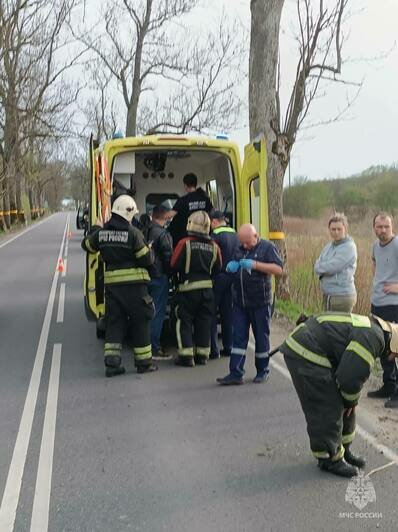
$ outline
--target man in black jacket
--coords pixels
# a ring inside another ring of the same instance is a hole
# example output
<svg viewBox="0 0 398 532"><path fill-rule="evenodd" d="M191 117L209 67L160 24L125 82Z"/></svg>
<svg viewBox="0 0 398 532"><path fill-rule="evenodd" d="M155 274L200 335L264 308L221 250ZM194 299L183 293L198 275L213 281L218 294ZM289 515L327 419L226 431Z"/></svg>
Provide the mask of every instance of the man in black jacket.
<svg viewBox="0 0 398 532"><path fill-rule="evenodd" d="M175 248L179 241L187 235L186 228L189 216L193 213L201 210L209 213L213 208L212 204L207 194L201 187L197 187L197 176L192 173L185 175L183 179L184 187L186 194L178 199L174 205L173 210L168 213L168 218L173 218L170 224L169 229L173 239L173 244Z"/></svg>
<svg viewBox="0 0 398 532"><path fill-rule="evenodd" d="M350 477L357 475L357 467L365 467L365 460L351 452L350 447L355 435L355 408L358 403L363 384L368 379L376 358L380 357L392 360L398 355L398 324L387 322L375 316L370 317L351 314L330 312L299 320L296 328L287 338L279 349L283 354L306 419L311 450L318 462L320 469L339 476Z"/></svg>
<svg viewBox="0 0 398 532"><path fill-rule="evenodd" d="M153 317L154 312L152 299L148 293L147 285L150 279L148 269L153 262L151 251L145 242L142 233L130 224L137 209L134 199L127 195L121 195L115 199L112 208L112 215L109 221L102 227L93 227L93 231L82 242L83 249L89 253L99 252L105 264L106 331L104 351L104 358L106 369L106 376L110 377L124 373L125 369L121 365L122 343L128 327L132 339L134 352L135 363L138 374L158 369L152 363L152 356L150 340L150 322Z"/></svg>
<svg viewBox="0 0 398 532"><path fill-rule="evenodd" d="M170 262L173 250L172 238L170 234L164 227L167 220L168 209L160 205L154 207L152 214L152 220L149 225L144 234L148 243L152 248L154 256L154 262L150 269L151 280L149 286L149 291L153 299L155 308L155 314L151 324L151 333L152 355L154 359L166 359L171 357L166 356L161 347L160 340L167 304L169 289Z"/></svg>

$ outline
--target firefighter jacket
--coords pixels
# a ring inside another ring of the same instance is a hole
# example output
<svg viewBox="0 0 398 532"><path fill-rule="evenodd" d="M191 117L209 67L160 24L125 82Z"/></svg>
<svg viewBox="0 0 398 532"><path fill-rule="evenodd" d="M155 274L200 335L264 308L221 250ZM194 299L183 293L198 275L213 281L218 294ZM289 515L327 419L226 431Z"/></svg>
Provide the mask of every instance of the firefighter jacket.
<svg viewBox="0 0 398 532"><path fill-rule="evenodd" d="M222 259L222 272L225 272L226 265L232 260L239 246L239 241L235 230L228 226L219 226L213 230L211 234L211 238L217 243L220 248Z"/></svg>
<svg viewBox="0 0 398 532"><path fill-rule="evenodd" d="M234 275L233 292L233 297L234 303L241 307L248 308L256 308L268 305L271 303L272 292L271 275L254 270L250 272L241 269ZM276 264L282 267L283 263L275 246L270 242L263 239L259 239L256 245L248 251L241 246L237 250L233 258L238 261L243 258L252 259L259 262Z"/></svg>
<svg viewBox="0 0 398 532"><path fill-rule="evenodd" d="M144 240L142 233L123 218L116 214L113 214L110 220L105 224L103 228L97 227L93 227L93 231L83 240L82 245L83 249L90 253L94 253L99 252L105 264L105 268L104 281L106 285L138 283L147 283L150 279L147 268L153 263L153 257L151 252Z"/></svg>
<svg viewBox="0 0 398 532"><path fill-rule="evenodd" d="M178 291L183 292L205 288L213 288L211 277L220 271L222 264L221 254L218 245L208 237L203 236L190 236L180 240L174 251L171 261L171 266L174 271L178 273L179 279L179 284Z"/></svg>
<svg viewBox="0 0 398 532"><path fill-rule="evenodd" d="M172 236L174 246L176 246L179 240L187 236L186 228L188 217L194 212L202 210L208 213L213 209L212 203L204 190L200 187L193 191L188 193L178 199L174 205L173 208L177 213L172 220L168 228Z"/></svg>
<svg viewBox="0 0 398 532"><path fill-rule="evenodd" d="M289 357L294 356L301 357L314 364L330 369L335 379L346 408L352 407L357 405L364 382L368 379L376 358L383 354L387 346L382 328L373 318L354 314L342 313L324 313L310 318L304 323L299 324L281 346L280 351Z"/></svg>

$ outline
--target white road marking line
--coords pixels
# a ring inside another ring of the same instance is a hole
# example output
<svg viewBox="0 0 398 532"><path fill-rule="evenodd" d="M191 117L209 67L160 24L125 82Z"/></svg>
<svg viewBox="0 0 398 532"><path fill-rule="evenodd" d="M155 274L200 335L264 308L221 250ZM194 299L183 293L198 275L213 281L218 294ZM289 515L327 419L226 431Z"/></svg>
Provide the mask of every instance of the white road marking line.
<svg viewBox="0 0 398 532"><path fill-rule="evenodd" d="M13 532L17 507L18 505L22 480L32 428L43 366L49 333L55 298L59 273L56 269L53 279L41 332L23 411L15 444L11 462L6 482L0 509L0 532ZM62 253L65 241L67 224L66 222L57 262L62 257Z"/></svg>
<svg viewBox="0 0 398 532"><path fill-rule="evenodd" d="M50 216L43 220L39 222L35 223L15 236L9 239L5 242L1 244L0 245L0 249L4 247L30 231L38 227L42 224L46 222L55 215L50 215Z"/></svg>
<svg viewBox="0 0 398 532"><path fill-rule="evenodd" d="M357 423L356 428L356 432L366 441L372 446L380 453L381 453L386 457L393 461L398 465L398 454L393 450L387 446L379 442L375 436L359 425ZM270 362L272 366L286 378L291 381L292 381L289 371L282 365L276 361L275 356L272 357ZM255 347L253 342L249 342L249 345L254 351Z"/></svg>
<svg viewBox="0 0 398 532"><path fill-rule="evenodd" d="M59 296L58 308L57 317L57 323L63 323L64 319L65 296L65 283L61 283L60 287Z"/></svg>
<svg viewBox="0 0 398 532"><path fill-rule="evenodd" d="M64 267L62 273L62 274L63 279L66 275L67 267L67 259L65 258L63 262Z"/></svg>
<svg viewBox="0 0 398 532"><path fill-rule="evenodd" d="M32 532L47 532L48 528L51 490L54 449L55 432L56 428L57 408L61 359L62 344L55 344L53 349L52 362L50 373L48 392L40 452L33 507L30 530Z"/></svg>

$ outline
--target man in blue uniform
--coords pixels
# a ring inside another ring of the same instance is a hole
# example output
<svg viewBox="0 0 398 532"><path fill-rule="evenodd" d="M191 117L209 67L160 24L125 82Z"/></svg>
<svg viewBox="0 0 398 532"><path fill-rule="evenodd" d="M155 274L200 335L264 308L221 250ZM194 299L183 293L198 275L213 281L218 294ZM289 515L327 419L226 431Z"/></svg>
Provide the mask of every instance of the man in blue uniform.
<svg viewBox="0 0 398 532"><path fill-rule="evenodd" d="M220 316L222 342L223 348L220 353L224 356L230 356L232 347L232 276L226 272L226 266L232 259L239 245L239 241L235 230L227 225L224 213L218 210L213 210L210 214L211 225L212 231L210 235L220 248L222 260L222 269L213 279L213 283L216 313L212 323L210 359L216 359L220 357L217 338L217 312Z"/></svg>
<svg viewBox="0 0 398 532"><path fill-rule="evenodd" d="M259 238L255 227L251 224L243 224L238 231L238 237L241 244L234 256L234 259L227 264L226 271L233 275L233 345L229 364L230 373L226 376L216 380L220 385L235 385L243 383L244 367L249 336L251 326L255 340L255 364L257 372L254 382L261 383L267 380L269 371L268 367L269 359L269 328L271 300L271 275L278 276L282 274L282 261L275 246L271 242Z"/></svg>

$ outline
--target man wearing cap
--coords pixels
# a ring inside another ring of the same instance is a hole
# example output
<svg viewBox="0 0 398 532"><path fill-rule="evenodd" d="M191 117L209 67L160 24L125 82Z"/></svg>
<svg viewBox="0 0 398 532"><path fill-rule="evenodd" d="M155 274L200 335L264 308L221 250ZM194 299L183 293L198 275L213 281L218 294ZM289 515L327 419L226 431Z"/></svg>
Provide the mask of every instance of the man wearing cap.
<svg viewBox="0 0 398 532"><path fill-rule="evenodd" d="M152 355L154 359L167 359L172 357L166 355L161 348L160 341L163 324L168 300L169 288L170 262L173 250L172 239L170 234L164 227L167 220L168 209L162 205L156 205L152 212L152 219L144 230L144 235L153 252L154 258L154 262L149 271L151 278L149 285L149 292L153 298L155 310L155 314L151 324L151 333Z"/></svg>
<svg viewBox="0 0 398 532"><path fill-rule="evenodd" d="M214 298L212 278L221 268L221 255L219 247L209 236L210 228L210 220L208 214L203 211L197 211L189 216L187 224L188 237L180 240L173 253L171 261L171 266L178 276L177 306L175 312L177 320L176 325L176 330L178 349L177 365L192 367L196 364L205 365L209 357L210 349L210 336L211 324L214 313Z"/></svg>
<svg viewBox="0 0 398 532"><path fill-rule="evenodd" d="M210 213L213 208L211 201L207 194L201 187L197 187L197 175L190 173L183 176L183 183L185 192L185 195L179 198L174 205L173 209L168 214L168 219L173 218L168 229L172 235L174 247L176 246L181 239L187 236L186 228L188 219L191 214L201 210Z"/></svg>
<svg viewBox="0 0 398 532"><path fill-rule="evenodd" d="M104 351L105 373L107 377L123 374L126 369L121 365L122 343L128 329L132 340L135 364L138 373L144 373L154 371L158 368L152 363L152 353L150 339L150 323L154 313L152 297L148 293L148 284L150 280L148 269L153 261L152 253L147 245L141 232L130 224L138 210L134 199L128 195L120 195L115 200L112 206L112 215L109 221L105 223L104 227L94 226L92 231L82 242L83 249L89 253L100 253L101 257L105 264L104 280L105 286L106 312L106 330Z"/></svg>
<svg viewBox="0 0 398 532"><path fill-rule="evenodd" d="M218 210L214 210L210 212L211 227L212 231L210 235L220 248L222 260L222 268L220 272L214 276L213 281L215 300L215 315L212 323L210 359L214 359L219 358L220 354L217 338L217 312L220 316L221 332L223 349L221 351L222 356L230 356L232 347L232 276L226 272L226 266L232 259L239 245L239 241L235 230L227 225L224 213Z"/></svg>
<svg viewBox="0 0 398 532"><path fill-rule="evenodd" d="M352 453L350 449L355 433L355 411L364 382L368 379L376 358L394 360L398 352L398 324L387 322L373 315L369 317L354 314L329 312L308 318L304 315L297 321L298 325L279 348L283 354L306 419L311 450L321 470L343 477L352 477L357 475L358 469L365 467L365 459Z"/></svg>

